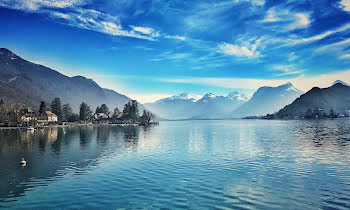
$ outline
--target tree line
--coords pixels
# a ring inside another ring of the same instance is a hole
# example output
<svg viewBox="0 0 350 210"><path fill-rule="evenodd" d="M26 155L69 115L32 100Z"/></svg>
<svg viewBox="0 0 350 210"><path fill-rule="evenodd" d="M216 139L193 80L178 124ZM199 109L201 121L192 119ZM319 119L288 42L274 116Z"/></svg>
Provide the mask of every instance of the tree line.
<svg viewBox="0 0 350 210"><path fill-rule="evenodd" d="M55 114L56 114L59 122L65 122L63 121L72 122L89 122L93 115L102 113L108 116L110 113L108 106L105 103L97 107L94 113L92 111L90 107L87 103L83 102L80 105L79 109L79 113L74 113L72 107L68 103L62 105L61 101L59 97L54 98L49 108L45 101L41 101L39 108L38 115L42 116L46 114L46 111L50 111ZM132 100L125 104L121 120L131 123L149 124L153 116L149 111L144 110L142 116L139 116L139 111L138 104L136 100ZM3 100L0 100L0 126L4 124L16 124L18 120L17 119L15 123L10 121L9 112L19 113L17 114L20 115L20 105L16 104L9 107L6 106ZM121 112L117 107L113 110L115 115Z"/></svg>

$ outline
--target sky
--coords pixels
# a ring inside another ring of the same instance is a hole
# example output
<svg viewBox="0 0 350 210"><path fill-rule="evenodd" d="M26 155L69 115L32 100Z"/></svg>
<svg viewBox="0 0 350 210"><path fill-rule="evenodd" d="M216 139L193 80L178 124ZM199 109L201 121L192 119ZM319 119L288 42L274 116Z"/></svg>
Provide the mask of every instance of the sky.
<svg viewBox="0 0 350 210"><path fill-rule="evenodd" d="M289 82L305 92L315 86L322 87L330 86L337 78L350 83L350 0L279 0L150 0L0 0L0 47L5 47L27 60L47 66L69 76L81 75L95 80L100 86L111 89L144 103L184 92L203 95L209 92L224 96L234 90L251 95L260 86L276 86Z"/></svg>

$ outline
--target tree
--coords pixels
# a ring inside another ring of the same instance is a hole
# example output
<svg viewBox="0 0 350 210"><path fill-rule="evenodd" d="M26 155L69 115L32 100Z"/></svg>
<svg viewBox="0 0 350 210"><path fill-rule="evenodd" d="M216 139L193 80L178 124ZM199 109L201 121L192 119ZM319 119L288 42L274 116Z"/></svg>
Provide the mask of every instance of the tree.
<svg viewBox="0 0 350 210"><path fill-rule="evenodd" d="M143 114L140 119L141 123L144 125L149 125L152 118L153 118L153 114L151 112L147 112L145 109L143 112Z"/></svg>
<svg viewBox="0 0 350 210"><path fill-rule="evenodd" d="M308 109L306 113L305 118L312 118L312 116L313 114L311 109Z"/></svg>
<svg viewBox="0 0 350 210"><path fill-rule="evenodd" d="M109 109L106 104L102 104L101 107L97 106L95 113L95 114L99 113L103 113L107 115L109 114Z"/></svg>
<svg viewBox="0 0 350 210"><path fill-rule="evenodd" d="M0 104L0 124L4 124L9 120L8 115L8 111L7 107L3 102L1 99Z"/></svg>
<svg viewBox="0 0 350 210"><path fill-rule="evenodd" d="M335 117L335 113L333 109L331 109L330 112L330 117L333 118Z"/></svg>
<svg viewBox="0 0 350 210"><path fill-rule="evenodd" d="M68 122L75 122L79 121L80 117L78 114L72 113L68 119L67 117Z"/></svg>
<svg viewBox="0 0 350 210"><path fill-rule="evenodd" d="M64 104L63 107L63 114L66 120L67 120L72 116L73 112L73 111L70 105L68 104Z"/></svg>
<svg viewBox="0 0 350 210"><path fill-rule="evenodd" d="M3 99L2 98L0 101L0 106L5 104L4 103Z"/></svg>
<svg viewBox="0 0 350 210"><path fill-rule="evenodd" d="M91 112L90 105L89 107L86 103L82 102L82 104L80 106L80 120L86 121L87 119L91 117L92 113L92 110Z"/></svg>
<svg viewBox="0 0 350 210"><path fill-rule="evenodd" d="M40 115L46 114L44 113L47 111L47 107L45 101L41 101L40 107L39 110Z"/></svg>
<svg viewBox="0 0 350 210"><path fill-rule="evenodd" d="M54 98L54 99L51 104L52 113L56 114L58 118L59 121L63 121L64 119L63 111L62 109L61 102L60 98Z"/></svg>
<svg viewBox="0 0 350 210"><path fill-rule="evenodd" d="M126 103L123 111L123 115L126 120L130 120L134 122L138 122L140 120L139 113L138 105L136 100L132 100L130 103L130 100L127 104Z"/></svg>

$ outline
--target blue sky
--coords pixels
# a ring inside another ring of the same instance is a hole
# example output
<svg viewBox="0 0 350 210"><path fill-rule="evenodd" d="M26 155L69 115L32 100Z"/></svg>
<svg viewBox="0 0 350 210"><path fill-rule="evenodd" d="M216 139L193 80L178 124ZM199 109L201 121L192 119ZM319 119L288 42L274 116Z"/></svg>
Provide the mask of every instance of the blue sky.
<svg viewBox="0 0 350 210"><path fill-rule="evenodd" d="M48 66L70 76L81 75L94 79L103 87L110 88L143 102L149 102L167 96L184 92L203 94L210 92L223 95L234 89L248 94L262 85L276 86L290 81L298 88L305 91L314 86L326 87L338 78L350 83L350 0L317 0L292 0L280 1L258 0L213 0L209 1L197 0L107 0L0 0L0 46L8 48L26 59Z"/></svg>

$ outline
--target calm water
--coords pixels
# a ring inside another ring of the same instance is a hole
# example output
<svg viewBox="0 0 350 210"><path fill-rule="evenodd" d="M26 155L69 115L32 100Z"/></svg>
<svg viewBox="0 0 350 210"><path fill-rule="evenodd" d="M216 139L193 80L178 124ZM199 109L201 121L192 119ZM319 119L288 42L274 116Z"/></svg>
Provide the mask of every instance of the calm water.
<svg viewBox="0 0 350 210"><path fill-rule="evenodd" d="M108 209L123 208L144 208L241 209L350 209L350 120L338 119L336 120L292 121L262 121L256 120L161 122L160 126L146 127L93 127L55 128L32 131L0 131L0 207L27 208L104 208ZM23 156L29 163L23 169L18 163Z"/></svg>

